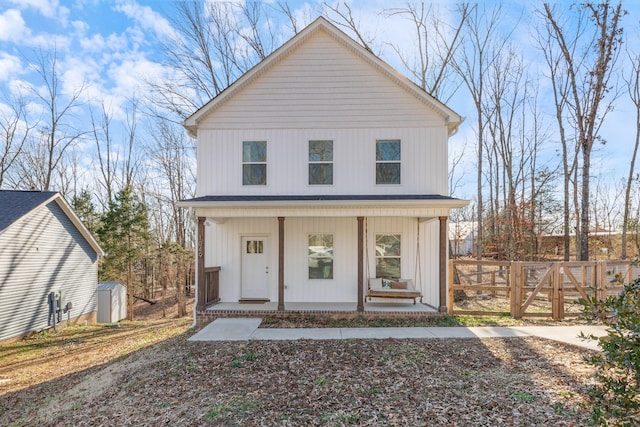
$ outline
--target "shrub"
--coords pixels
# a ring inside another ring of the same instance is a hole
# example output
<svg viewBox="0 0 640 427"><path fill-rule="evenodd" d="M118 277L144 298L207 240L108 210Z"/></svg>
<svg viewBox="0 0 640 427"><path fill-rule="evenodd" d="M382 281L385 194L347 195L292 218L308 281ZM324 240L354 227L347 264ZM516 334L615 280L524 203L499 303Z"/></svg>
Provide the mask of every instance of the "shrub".
<svg viewBox="0 0 640 427"><path fill-rule="evenodd" d="M597 354L587 357L587 361L595 367L596 383L589 388L589 398L592 405L592 417L595 422L602 425L611 425L634 426L640 425L640 278L633 282L625 285L621 294L610 296L603 300L592 298L581 301L586 319L599 321L608 327L607 335L598 338L592 335L582 338L597 340L601 351Z"/></svg>

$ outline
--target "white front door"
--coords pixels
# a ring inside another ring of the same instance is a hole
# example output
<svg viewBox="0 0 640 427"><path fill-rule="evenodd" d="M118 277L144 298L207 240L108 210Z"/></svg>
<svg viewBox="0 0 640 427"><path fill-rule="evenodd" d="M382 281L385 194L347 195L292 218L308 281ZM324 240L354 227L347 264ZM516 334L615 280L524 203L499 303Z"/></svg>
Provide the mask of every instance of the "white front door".
<svg viewBox="0 0 640 427"><path fill-rule="evenodd" d="M242 257L241 261L242 267L241 278L242 282L241 287L241 299L269 299L269 277L270 273L269 268L268 241L268 237L264 236L242 236Z"/></svg>

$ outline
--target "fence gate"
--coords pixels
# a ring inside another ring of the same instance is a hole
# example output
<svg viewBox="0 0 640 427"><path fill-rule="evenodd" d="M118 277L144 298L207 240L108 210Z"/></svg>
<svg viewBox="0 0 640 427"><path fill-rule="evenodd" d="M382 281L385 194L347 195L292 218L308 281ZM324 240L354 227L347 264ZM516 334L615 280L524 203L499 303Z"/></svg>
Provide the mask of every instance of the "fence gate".
<svg viewBox="0 0 640 427"><path fill-rule="evenodd" d="M612 294L620 292L623 283L628 283L640 276L640 269L627 261L547 262L529 262L517 261L509 262L458 260L451 260L450 264L449 277L449 312L453 314L509 314L517 319L524 316L537 317L551 317L556 320L562 319L567 315L577 315L583 308L576 302L593 296L603 299Z"/></svg>

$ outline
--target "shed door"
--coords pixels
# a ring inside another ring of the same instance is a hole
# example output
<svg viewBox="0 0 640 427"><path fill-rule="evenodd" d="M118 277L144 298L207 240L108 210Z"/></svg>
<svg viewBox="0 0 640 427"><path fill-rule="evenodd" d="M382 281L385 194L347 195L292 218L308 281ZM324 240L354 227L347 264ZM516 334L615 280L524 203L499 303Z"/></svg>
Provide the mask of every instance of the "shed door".
<svg viewBox="0 0 640 427"><path fill-rule="evenodd" d="M242 279L241 299L269 299L269 272L268 237L264 236L242 236L242 257L241 261L242 265Z"/></svg>

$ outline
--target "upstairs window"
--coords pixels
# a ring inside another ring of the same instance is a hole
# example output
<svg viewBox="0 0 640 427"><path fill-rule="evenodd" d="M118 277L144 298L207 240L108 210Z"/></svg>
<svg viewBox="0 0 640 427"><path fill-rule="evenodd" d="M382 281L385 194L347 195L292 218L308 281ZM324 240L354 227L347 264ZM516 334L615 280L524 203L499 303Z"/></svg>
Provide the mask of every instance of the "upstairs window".
<svg viewBox="0 0 640 427"><path fill-rule="evenodd" d="M380 234L376 236L376 278L393 279L397 279L401 277L401 234Z"/></svg>
<svg viewBox="0 0 640 427"><path fill-rule="evenodd" d="M317 140L315 141L309 141L309 185L333 185L333 141L329 140Z"/></svg>
<svg viewBox="0 0 640 427"><path fill-rule="evenodd" d="M243 163L242 167L243 171L243 185L266 185L267 181L266 165L267 159L267 145L266 141L243 141L243 148L242 157Z"/></svg>
<svg viewBox="0 0 640 427"><path fill-rule="evenodd" d="M401 180L401 145L400 140L378 140L376 143L376 184L400 184Z"/></svg>

